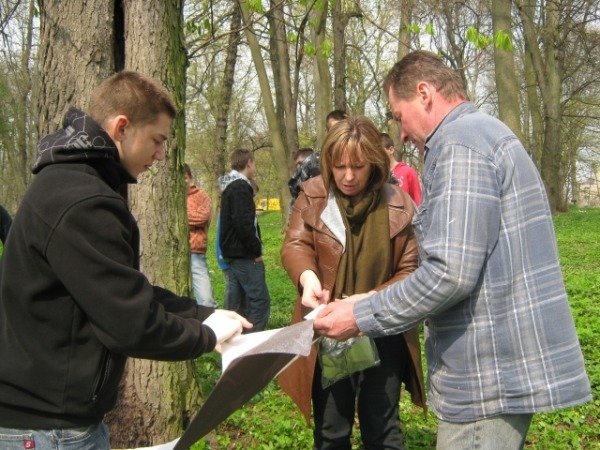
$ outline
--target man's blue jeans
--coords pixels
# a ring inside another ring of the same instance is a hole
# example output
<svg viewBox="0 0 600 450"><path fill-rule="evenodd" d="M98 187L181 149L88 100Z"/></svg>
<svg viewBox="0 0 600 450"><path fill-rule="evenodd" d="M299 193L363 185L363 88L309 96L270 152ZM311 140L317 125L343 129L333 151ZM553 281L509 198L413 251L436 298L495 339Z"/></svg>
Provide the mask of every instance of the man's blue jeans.
<svg viewBox="0 0 600 450"><path fill-rule="evenodd" d="M200 305L217 308L217 304L213 297L212 287L205 254L191 253L191 263L192 285L195 298L198 304Z"/></svg>
<svg viewBox="0 0 600 450"><path fill-rule="evenodd" d="M265 274L265 267L262 260L256 261L253 259L232 259L228 260L229 268L229 278L227 298L224 308L235 311L245 317L253 324L253 328L244 331L244 333L262 331L265 329L270 313L270 297L266 283Z"/></svg>
<svg viewBox="0 0 600 450"><path fill-rule="evenodd" d="M528 430L532 419L532 414L507 414L467 423L452 423L438 420L437 450L510 450L517 450L523 448Z"/></svg>
<svg viewBox="0 0 600 450"><path fill-rule="evenodd" d="M22 450L31 448L37 450L110 450L109 430L103 422L89 427L62 429L38 430L0 428L0 448L3 450Z"/></svg>

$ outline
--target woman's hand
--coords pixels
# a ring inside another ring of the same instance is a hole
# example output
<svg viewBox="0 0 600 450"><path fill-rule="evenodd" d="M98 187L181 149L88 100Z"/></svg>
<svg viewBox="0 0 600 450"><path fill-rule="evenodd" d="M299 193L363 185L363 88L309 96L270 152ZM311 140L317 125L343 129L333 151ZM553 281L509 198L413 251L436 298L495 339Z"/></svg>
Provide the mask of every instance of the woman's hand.
<svg viewBox="0 0 600 450"><path fill-rule="evenodd" d="M325 304L329 302L330 298L330 293L328 289L323 289L320 281L315 273L311 270L305 270L301 275L299 281L303 288L302 301L303 305L314 309L321 304Z"/></svg>

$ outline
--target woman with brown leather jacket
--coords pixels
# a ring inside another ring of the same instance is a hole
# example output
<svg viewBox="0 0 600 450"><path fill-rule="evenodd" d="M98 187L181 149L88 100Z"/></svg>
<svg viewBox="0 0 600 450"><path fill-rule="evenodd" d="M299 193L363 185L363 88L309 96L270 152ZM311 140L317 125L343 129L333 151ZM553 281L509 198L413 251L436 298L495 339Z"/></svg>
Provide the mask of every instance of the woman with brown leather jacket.
<svg viewBox="0 0 600 450"><path fill-rule="evenodd" d="M379 290L403 278L416 269L418 261L417 243L411 226L414 205L409 196L396 186L387 183L389 175L389 157L380 144L379 131L367 117L351 117L336 124L326 136L321 153L322 175L306 181L293 208L281 253L283 265L300 292L291 322L299 322L313 307L357 293ZM405 333L374 339L380 364L355 372L333 383L323 377L322 360L318 360L326 351L323 343L315 345L309 358L301 358L279 376L281 386L299 406L309 422L312 398L315 449L349 449L356 405L364 448L404 449L399 423L399 403L401 383L411 392L413 402L424 408L425 398L418 332L413 329Z"/></svg>

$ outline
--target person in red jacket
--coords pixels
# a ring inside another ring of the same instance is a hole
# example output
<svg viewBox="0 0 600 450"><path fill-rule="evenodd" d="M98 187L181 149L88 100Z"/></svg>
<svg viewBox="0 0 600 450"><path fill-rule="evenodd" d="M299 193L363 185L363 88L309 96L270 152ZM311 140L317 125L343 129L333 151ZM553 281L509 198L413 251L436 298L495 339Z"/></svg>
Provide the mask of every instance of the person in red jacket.
<svg viewBox="0 0 600 450"><path fill-rule="evenodd" d="M207 235L211 220L211 200L208 194L193 184L193 177L191 169L189 165L185 164L184 169L184 173L187 195L187 215L190 233L191 269L193 293L198 304L211 307L217 307L216 301L214 300L208 266L206 260L206 255L208 240Z"/></svg>
<svg viewBox="0 0 600 450"><path fill-rule="evenodd" d="M410 196L418 206L421 202L421 188L418 175L415 169L414 169L404 162L399 162L395 159L394 154L395 150L393 141L387 133L380 133L381 144L387 152L390 158L390 165L392 174L398 181L399 186L410 195Z"/></svg>

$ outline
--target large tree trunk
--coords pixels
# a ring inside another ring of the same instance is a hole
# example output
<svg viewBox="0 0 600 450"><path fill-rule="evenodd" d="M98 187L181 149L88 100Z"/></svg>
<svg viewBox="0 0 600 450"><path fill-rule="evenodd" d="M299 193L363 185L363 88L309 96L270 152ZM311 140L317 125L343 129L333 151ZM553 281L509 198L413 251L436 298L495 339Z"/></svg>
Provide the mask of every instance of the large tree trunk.
<svg viewBox="0 0 600 450"><path fill-rule="evenodd" d="M183 108L185 103L185 72L187 63L183 43L183 0L173 0L162 2L148 2L144 0L127 0L123 2L124 14L124 52L126 69L137 71L161 80L173 95L179 111L173 126L173 132L168 141L165 160L159 166L157 176L146 174L139 177L138 184L130 188L129 195L132 212L138 221L142 238L141 247L141 268L151 282L181 294L189 294L189 254L188 229L185 211L185 192L182 167L184 162L185 134L185 121ZM199 403L199 391L192 362L167 363L129 358L122 384L122 395L118 406L107 419L111 426L111 446L116 447L133 447L163 443L180 435Z"/></svg>
<svg viewBox="0 0 600 450"><path fill-rule="evenodd" d="M40 136L59 129L64 115L70 106L76 106L82 109L86 109L93 90L101 81L113 73L115 69L113 49L113 20L114 0L98 0L83 2L52 0L39 0L40 10L40 46L39 55L40 77L40 92L38 132Z"/></svg>

